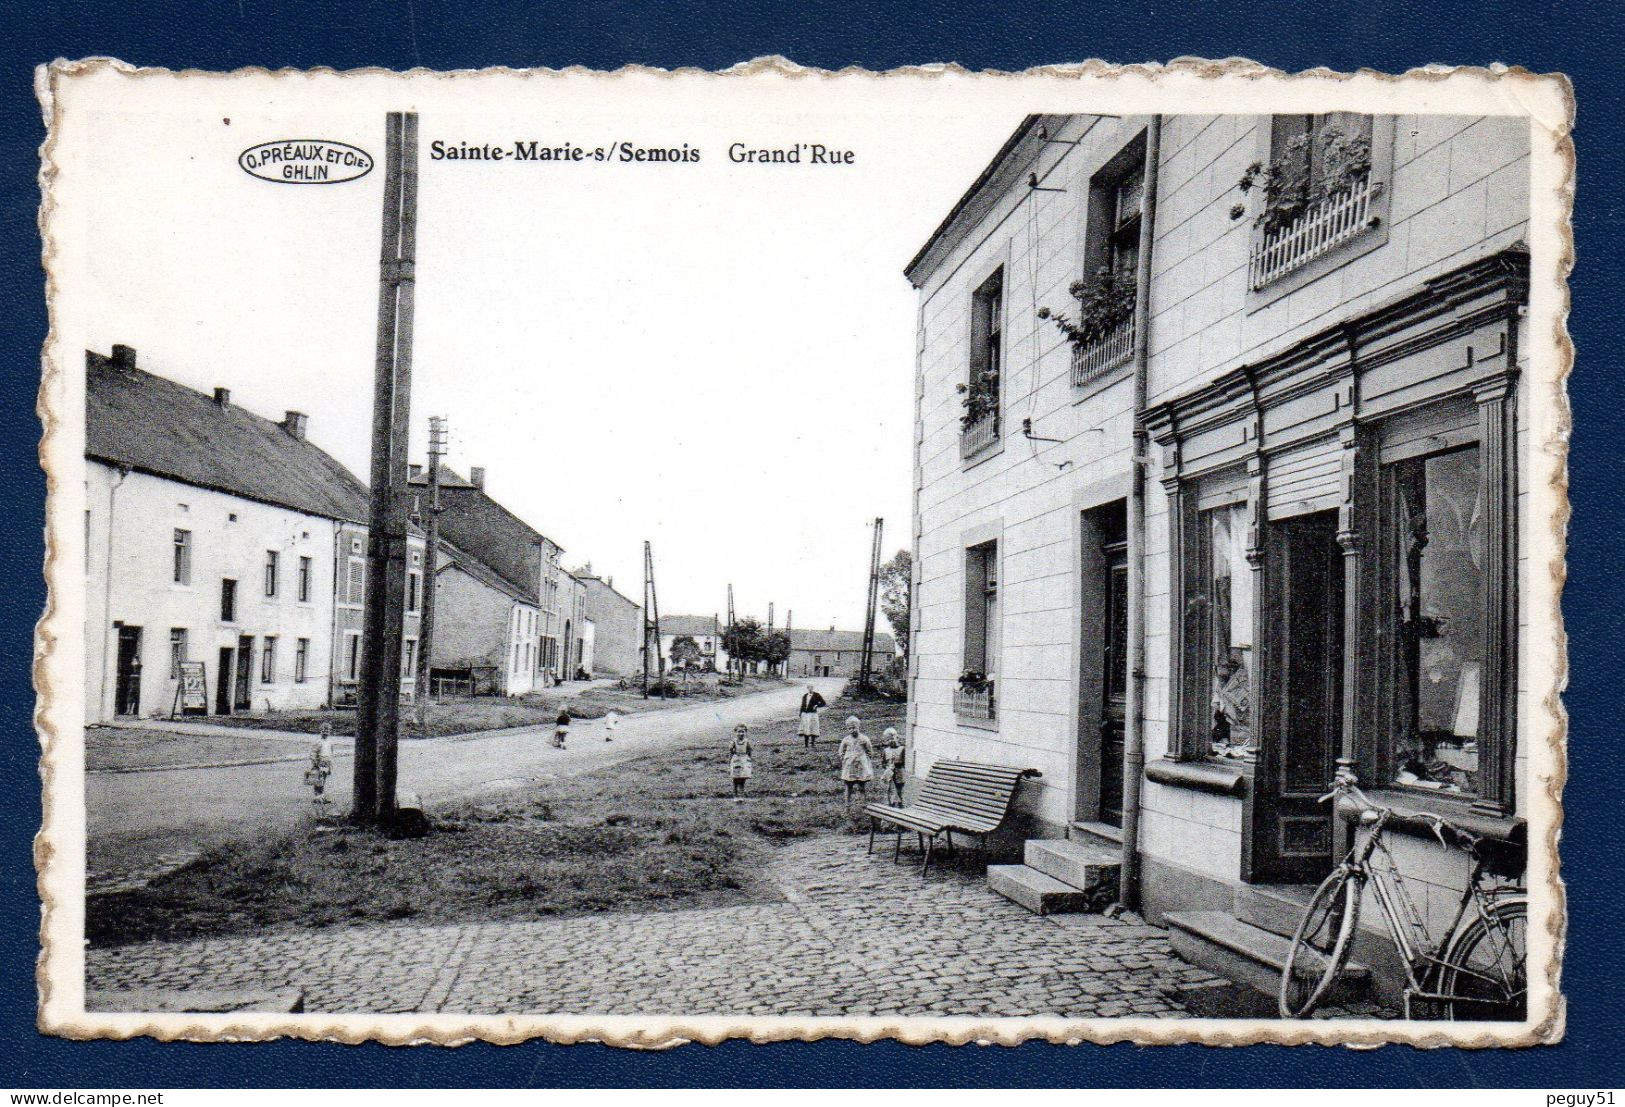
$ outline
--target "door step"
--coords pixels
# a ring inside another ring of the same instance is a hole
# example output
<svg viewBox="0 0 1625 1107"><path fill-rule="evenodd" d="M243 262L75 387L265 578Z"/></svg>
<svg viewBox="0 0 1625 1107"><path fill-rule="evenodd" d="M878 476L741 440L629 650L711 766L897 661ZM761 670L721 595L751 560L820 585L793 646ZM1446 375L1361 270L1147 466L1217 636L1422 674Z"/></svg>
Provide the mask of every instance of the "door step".
<svg viewBox="0 0 1625 1107"><path fill-rule="evenodd" d="M1244 921L1222 911L1175 912L1165 916L1173 949L1184 961L1241 984L1266 997L1276 996L1291 942L1287 937ZM1331 1005L1362 1001L1369 995L1371 974L1367 966L1351 960L1346 966L1342 977L1325 1001Z"/></svg>
<svg viewBox="0 0 1625 1107"><path fill-rule="evenodd" d="M1051 877L1027 865L988 865L987 876L989 888L1037 914L1070 913L1084 912L1089 909L1089 893Z"/></svg>
<svg viewBox="0 0 1625 1107"><path fill-rule="evenodd" d="M1038 914L1093 912L1102 912L1117 899L1120 867L1119 854L1103 847L1072 840L1030 839L1024 845L1024 865L991 865L987 869L989 888Z"/></svg>
<svg viewBox="0 0 1625 1107"><path fill-rule="evenodd" d="M1123 833L1121 828L1104 822L1077 821L1070 824L1068 831L1068 839L1086 844L1095 845L1110 849L1118 849L1122 846Z"/></svg>
<svg viewBox="0 0 1625 1107"><path fill-rule="evenodd" d="M1289 938L1293 936L1315 890L1314 885L1240 885L1235 890L1233 902L1233 914L1241 921L1264 930Z"/></svg>

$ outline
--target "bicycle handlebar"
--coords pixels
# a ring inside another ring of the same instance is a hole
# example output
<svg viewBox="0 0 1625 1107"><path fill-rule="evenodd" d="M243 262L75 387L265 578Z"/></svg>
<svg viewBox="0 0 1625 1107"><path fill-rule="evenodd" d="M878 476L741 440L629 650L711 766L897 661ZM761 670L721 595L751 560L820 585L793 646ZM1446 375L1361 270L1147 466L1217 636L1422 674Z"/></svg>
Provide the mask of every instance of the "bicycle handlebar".
<svg viewBox="0 0 1625 1107"><path fill-rule="evenodd" d="M1324 803L1345 795L1353 798L1363 815L1376 814L1390 816L1394 814L1393 809L1376 803L1363 793L1353 779L1340 771L1334 779L1333 790L1320 797L1317 802ZM1452 844L1446 837L1446 827L1457 840L1456 847L1469 851L1481 837L1454 824L1439 816L1428 812L1407 812L1407 817L1413 817L1427 823L1442 847L1451 848Z"/></svg>

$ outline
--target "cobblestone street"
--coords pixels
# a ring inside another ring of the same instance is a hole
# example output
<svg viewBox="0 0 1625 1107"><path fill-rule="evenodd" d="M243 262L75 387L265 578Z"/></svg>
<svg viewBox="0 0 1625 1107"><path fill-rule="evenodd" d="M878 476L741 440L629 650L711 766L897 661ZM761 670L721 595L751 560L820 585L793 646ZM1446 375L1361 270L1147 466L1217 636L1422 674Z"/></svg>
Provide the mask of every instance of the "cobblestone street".
<svg viewBox="0 0 1625 1107"><path fill-rule="evenodd" d="M432 927L382 926L96 949L87 952L88 990L300 990L306 1012L412 1012L666 1015L1186 1017L1174 994L1215 980L1173 957L1164 931L1126 918L1080 915L1035 916L989 891L980 872L943 870L922 881L914 864L893 864L887 850L866 857L863 837L837 836L795 841L776 852L770 874L785 898L779 903L640 915L610 914L546 921Z"/></svg>

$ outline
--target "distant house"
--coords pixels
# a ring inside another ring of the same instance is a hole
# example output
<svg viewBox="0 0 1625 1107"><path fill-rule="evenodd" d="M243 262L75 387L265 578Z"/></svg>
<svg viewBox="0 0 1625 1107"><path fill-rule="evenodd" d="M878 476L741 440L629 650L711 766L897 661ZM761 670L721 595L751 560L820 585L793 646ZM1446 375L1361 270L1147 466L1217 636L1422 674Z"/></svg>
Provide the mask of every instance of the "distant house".
<svg viewBox="0 0 1625 1107"><path fill-rule="evenodd" d="M585 610L593 635L592 657L586 666L589 672L600 675L623 676L641 670L642 633L642 610L639 605L616 590L611 579L594 575L589 565L572 573L585 590Z"/></svg>
<svg viewBox="0 0 1625 1107"><path fill-rule="evenodd" d="M720 637L724 629L715 615L668 615L660 618L660 652L668 670L677 668L672 650L680 639L692 640L699 658L690 664L698 669L722 671L727 667L728 656Z"/></svg>
<svg viewBox="0 0 1625 1107"><path fill-rule="evenodd" d="M226 387L210 396L138 368L136 350L116 344L109 355L86 353L86 719L98 723L120 716L167 714L175 707L182 667L202 664L208 714L320 706L337 698L337 676L358 656L368 498L366 487L336 460L306 439L307 416L291 410L279 423L235 406ZM403 630L415 641L417 616L409 613Z"/></svg>
<svg viewBox="0 0 1625 1107"><path fill-rule="evenodd" d="M792 628L791 633L791 652L788 661L788 675L795 677L834 676L849 677L857 674L861 668L864 635L862 631L838 630L832 627L826 630ZM890 634L876 631L871 662L871 672L883 672L896 656L895 641Z"/></svg>

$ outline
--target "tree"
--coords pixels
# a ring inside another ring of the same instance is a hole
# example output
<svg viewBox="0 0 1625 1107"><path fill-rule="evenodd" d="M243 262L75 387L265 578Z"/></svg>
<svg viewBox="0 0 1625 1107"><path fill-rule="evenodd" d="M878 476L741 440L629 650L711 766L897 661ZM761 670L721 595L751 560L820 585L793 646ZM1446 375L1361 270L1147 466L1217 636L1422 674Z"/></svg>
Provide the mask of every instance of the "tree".
<svg viewBox="0 0 1625 1107"><path fill-rule="evenodd" d="M753 618L746 617L740 619L726 630L722 636L722 644L731 661L741 662L741 672L745 663L762 660L762 638L763 628L759 621Z"/></svg>
<svg viewBox="0 0 1625 1107"><path fill-rule="evenodd" d="M790 635L781 629L765 632L761 639L761 657L767 664L770 673L789 658L791 650Z"/></svg>
<svg viewBox="0 0 1625 1107"><path fill-rule="evenodd" d="M703 655L695 638L688 635L680 635L674 639L670 648L669 662L674 669L686 669L698 667L703 661Z"/></svg>
<svg viewBox="0 0 1625 1107"><path fill-rule="evenodd" d="M912 556L910 550L902 549L881 567L881 608L892 628L906 663L910 650L911 601L912 591Z"/></svg>

